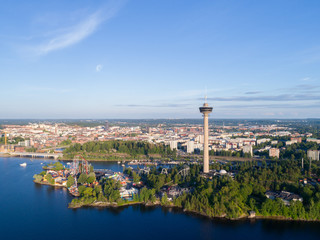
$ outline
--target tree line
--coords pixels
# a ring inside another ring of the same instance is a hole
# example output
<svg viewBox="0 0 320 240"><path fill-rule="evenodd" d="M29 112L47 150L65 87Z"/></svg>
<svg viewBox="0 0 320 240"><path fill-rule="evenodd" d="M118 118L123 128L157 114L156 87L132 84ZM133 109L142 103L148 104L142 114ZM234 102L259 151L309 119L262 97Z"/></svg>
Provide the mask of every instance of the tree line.
<svg viewBox="0 0 320 240"><path fill-rule="evenodd" d="M141 141L129 141L111 140L109 141L102 141L104 142L93 141L82 144L77 143L69 147L64 150L64 154L69 154L82 152L85 153L101 153L105 154L117 152L120 153L124 153L129 155L133 157L140 155L160 154L162 156L168 156L175 155L175 151L172 151L169 146L162 143L152 143Z"/></svg>

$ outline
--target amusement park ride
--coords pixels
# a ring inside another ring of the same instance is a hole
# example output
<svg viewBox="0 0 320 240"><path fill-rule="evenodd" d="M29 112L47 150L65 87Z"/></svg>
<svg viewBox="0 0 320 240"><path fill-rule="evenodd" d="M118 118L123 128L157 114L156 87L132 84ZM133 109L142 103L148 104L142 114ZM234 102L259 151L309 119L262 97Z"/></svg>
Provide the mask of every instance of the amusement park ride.
<svg viewBox="0 0 320 240"><path fill-rule="evenodd" d="M73 160L72 164L71 165L71 170L73 175L77 175L83 173L89 174L89 169L91 165L89 164L88 163L86 159L80 155L76 155Z"/></svg>

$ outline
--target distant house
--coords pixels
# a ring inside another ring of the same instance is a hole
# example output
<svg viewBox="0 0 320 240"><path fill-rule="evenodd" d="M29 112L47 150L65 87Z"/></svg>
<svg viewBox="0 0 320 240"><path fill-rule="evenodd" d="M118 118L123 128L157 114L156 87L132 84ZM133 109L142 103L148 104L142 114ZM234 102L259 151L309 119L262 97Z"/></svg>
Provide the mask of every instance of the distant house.
<svg viewBox="0 0 320 240"><path fill-rule="evenodd" d="M320 144L320 139L312 138L307 138L307 142L315 142L319 144Z"/></svg>
<svg viewBox="0 0 320 240"><path fill-rule="evenodd" d="M256 215L255 211L249 211L249 215L248 218L255 218L256 216Z"/></svg>
<svg viewBox="0 0 320 240"><path fill-rule="evenodd" d="M302 142L302 138L300 137L293 137L289 140L294 141L297 143L301 143Z"/></svg>
<svg viewBox="0 0 320 240"><path fill-rule="evenodd" d="M290 202L293 201L298 201L303 202L303 198L297 194L285 191L277 192L271 191L267 191L265 194L267 198L274 200L277 198L279 198L283 201L285 205L290 205Z"/></svg>
<svg viewBox="0 0 320 240"><path fill-rule="evenodd" d="M120 190L120 197L124 199L131 199L134 197L132 196L139 193L139 190L135 188L131 187L132 188L127 189L123 187Z"/></svg>
<svg viewBox="0 0 320 240"><path fill-rule="evenodd" d="M275 145L279 143L278 142L277 140L273 140L272 142L271 140L271 145Z"/></svg>
<svg viewBox="0 0 320 240"><path fill-rule="evenodd" d="M15 152L25 152L25 147L21 146L15 146L14 149Z"/></svg>
<svg viewBox="0 0 320 240"><path fill-rule="evenodd" d="M277 148L270 148L269 151L269 157L274 157L279 158L280 150Z"/></svg>
<svg viewBox="0 0 320 240"><path fill-rule="evenodd" d="M299 143L295 140L289 140L291 141L286 141L286 146L293 145L291 144Z"/></svg>
<svg viewBox="0 0 320 240"><path fill-rule="evenodd" d="M184 193L189 193L191 190L191 188L182 188L178 186L171 186L173 187L169 187L166 192L167 192L167 194L168 198L172 199L181 195Z"/></svg>
<svg viewBox="0 0 320 240"><path fill-rule="evenodd" d="M262 143L265 143L271 141L271 139L267 138L261 138L263 139L259 139L256 141L258 146L260 144Z"/></svg>

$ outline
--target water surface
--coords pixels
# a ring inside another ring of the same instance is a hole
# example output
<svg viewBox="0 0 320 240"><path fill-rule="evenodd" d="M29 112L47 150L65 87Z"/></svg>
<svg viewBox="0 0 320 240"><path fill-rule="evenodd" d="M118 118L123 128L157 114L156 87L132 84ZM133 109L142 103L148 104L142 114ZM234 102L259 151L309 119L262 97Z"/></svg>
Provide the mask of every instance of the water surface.
<svg viewBox="0 0 320 240"><path fill-rule="evenodd" d="M0 227L1 239L77 239L150 239L154 240L175 239L264 239L289 239L293 240L320 239L320 223L310 222L298 222L263 220L243 220L239 221L213 220L196 215L187 214L178 209L171 209L156 207L133 206L117 208L85 208L73 210L67 208L68 204L72 199L65 189L35 184L31 181L34 174L41 172L42 163L53 162L49 160L18 158L0 158L0 185L1 189L0 200ZM97 168L110 168L116 171L122 171L122 166L115 163L105 163L97 162L92 164ZM27 167L21 167L19 164L24 162L28 163Z"/></svg>

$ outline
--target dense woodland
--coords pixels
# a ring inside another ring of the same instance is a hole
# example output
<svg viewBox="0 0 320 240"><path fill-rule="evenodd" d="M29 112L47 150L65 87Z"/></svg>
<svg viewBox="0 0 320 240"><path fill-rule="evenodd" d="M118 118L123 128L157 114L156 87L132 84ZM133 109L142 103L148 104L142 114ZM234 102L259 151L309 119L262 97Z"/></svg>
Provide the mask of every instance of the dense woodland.
<svg viewBox="0 0 320 240"><path fill-rule="evenodd" d="M171 148L163 144L156 144L140 141L126 141L110 140L112 141L94 142L88 142L81 145L77 143L71 146L64 150L64 155L71 158L78 153L85 155L90 155L90 153L103 154L123 153L128 155L134 158L140 155L147 156L154 154L158 154L164 157L171 156L175 156L177 151L169 149ZM106 158L109 156L105 156Z"/></svg>
<svg viewBox="0 0 320 240"><path fill-rule="evenodd" d="M241 150L242 151L228 151L224 150L218 151L210 150L209 153L210 156L226 156L230 157L232 156L237 157L250 158L252 157L250 153L245 153Z"/></svg>
<svg viewBox="0 0 320 240"><path fill-rule="evenodd" d="M282 216L287 218L296 219L320 220L320 188L318 183L316 186L299 184L299 179L303 178L298 161L280 161L267 164L265 161L260 166L255 162L245 162L232 167L238 170L235 180L226 176L207 181L206 179L192 176L197 183L193 194L186 194L181 196L174 200L175 205L181 206L185 209L202 213L211 216L225 216L229 218L237 218L248 213L249 209L255 211L257 215L268 216ZM292 202L289 206L285 206L281 199L271 200L265 197L265 192L268 190L279 191L283 190L292 192L301 195L304 199L303 203L299 202ZM215 168L222 168L219 165Z"/></svg>
<svg viewBox="0 0 320 240"><path fill-rule="evenodd" d="M162 205L169 206L177 206L189 211L193 211L211 217L218 217L237 218L248 215L248 211L254 210L258 216L281 217L290 219L311 220L320 220L320 184L306 185L299 182L307 171L301 170L299 161L285 160L286 161L262 162L250 162L222 165L217 163L210 167L218 170L223 169L237 172L235 179L230 178L229 176L213 177L213 179L207 179L200 176L201 166L197 165L190 166L190 174L184 178L177 172L184 166L175 167L170 170L168 175L160 174L161 169L152 168L150 174L140 176L130 169L126 169L125 173L132 177L135 183L142 180L145 184L138 195L134 196L133 202L149 203L159 201ZM84 187L79 188L81 197L72 201L71 205L82 204L88 204L98 201L122 204L127 202L121 199L119 193L120 184L112 180L103 180L100 186L94 188L88 189ZM271 200L265 197L265 192L268 190L279 191L284 190L298 194L303 197L303 202L293 202L287 207L281 199ZM192 189L192 193L185 193L173 200L173 203L168 201L166 193L161 197L160 193L164 187L178 185L182 187L188 187ZM313 166L315 174L320 174L320 169L318 165Z"/></svg>

